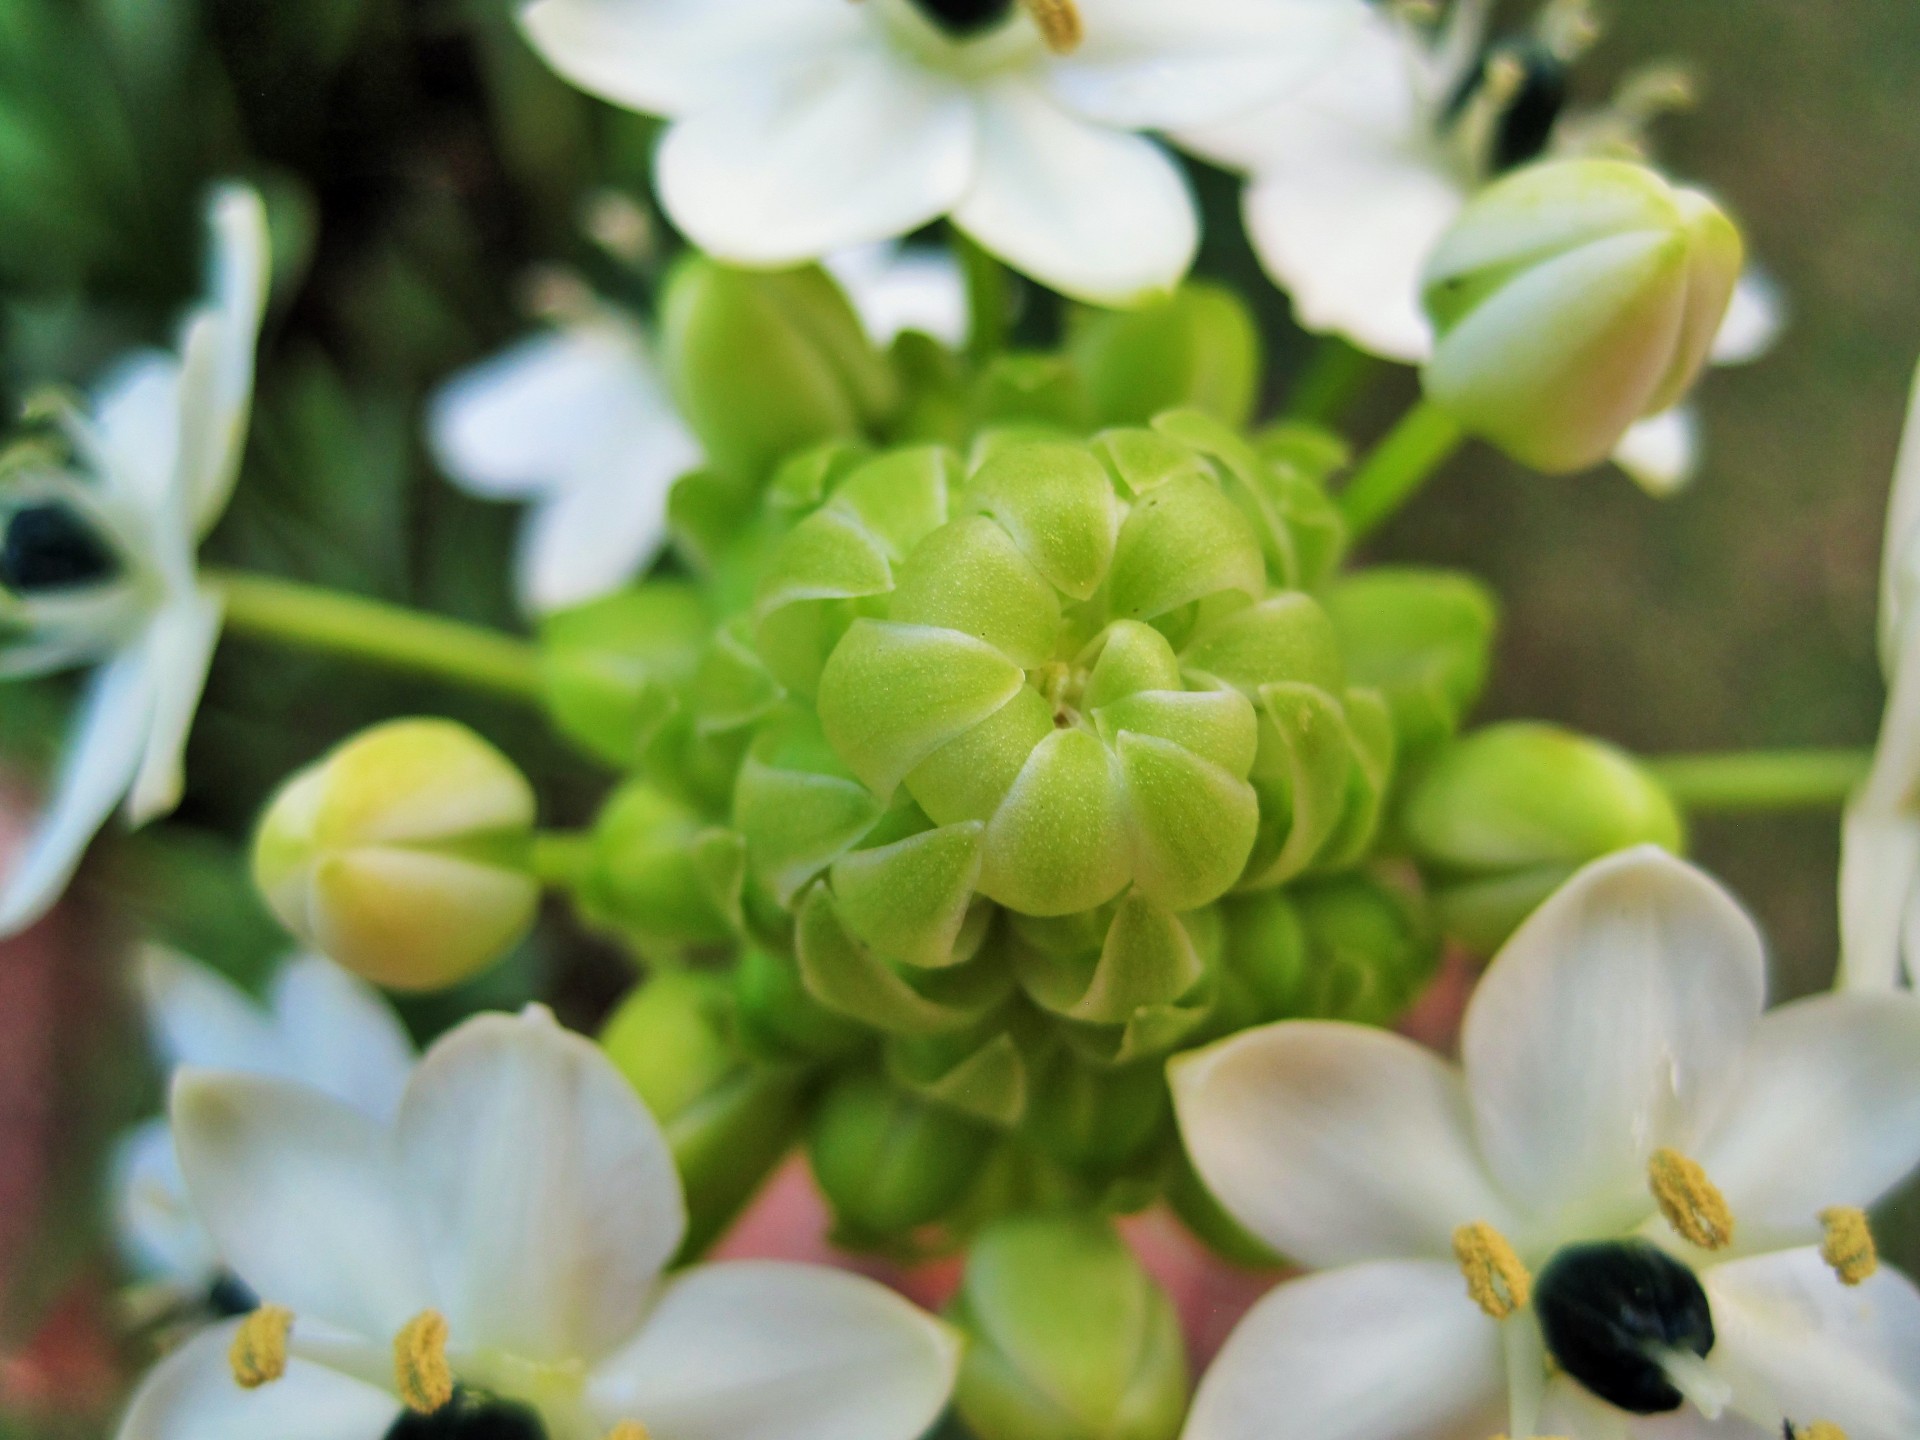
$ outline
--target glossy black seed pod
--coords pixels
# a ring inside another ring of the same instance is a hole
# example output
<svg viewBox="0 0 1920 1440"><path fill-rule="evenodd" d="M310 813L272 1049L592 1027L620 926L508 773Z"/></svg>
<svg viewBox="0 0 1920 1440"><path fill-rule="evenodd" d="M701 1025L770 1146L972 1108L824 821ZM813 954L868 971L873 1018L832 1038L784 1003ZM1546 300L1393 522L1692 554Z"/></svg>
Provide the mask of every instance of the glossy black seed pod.
<svg viewBox="0 0 1920 1440"><path fill-rule="evenodd" d="M119 571L116 556L92 526L69 506L55 501L22 506L4 517L4 538L0 540L0 586L21 595L82 588L111 579Z"/></svg>
<svg viewBox="0 0 1920 1440"><path fill-rule="evenodd" d="M1007 19L1014 7L1014 0L912 0L916 7L939 28L956 37L970 36L995 27Z"/></svg>
<svg viewBox="0 0 1920 1440"><path fill-rule="evenodd" d="M1631 1413L1647 1415L1677 1410L1685 1402L1655 1358L1659 1350L1686 1351L1703 1358L1713 1347L1715 1335L1707 1296L1692 1271L1662 1250L1641 1240L1572 1246L1557 1252L1535 1282L1533 1304L1549 1352L1566 1372L1601 1399Z"/></svg>
<svg viewBox="0 0 1920 1440"><path fill-rule="evenodd" d="M453 1400L428 1416L405 1410L389 1429L383 1440L548 1440L539 1416L528 1407L511 1402L457 1390Z"/></svg>

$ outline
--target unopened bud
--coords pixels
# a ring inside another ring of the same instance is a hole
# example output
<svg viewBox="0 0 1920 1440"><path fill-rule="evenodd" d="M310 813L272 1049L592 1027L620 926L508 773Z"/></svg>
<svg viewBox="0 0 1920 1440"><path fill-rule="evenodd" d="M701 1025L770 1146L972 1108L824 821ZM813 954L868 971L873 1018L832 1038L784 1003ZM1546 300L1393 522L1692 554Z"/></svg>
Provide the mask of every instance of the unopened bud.
<svg viewBox="0 0 1920 1440"><path fill-rule="evenodd" d="M1227 963L1252 996L1252 1024L1284 1019L1325 1019L1377 1025L1391 1024L1409 1006L1432 976L1439 953L1432 921L1415 898L1365 873L1353 873L1236 899L1225 903Z"/></svg>
<svg viewBox="0 0 1920 1440"><path fill-rule="evenodd" d="M1260 334L1244 303L1230 289L1202 282L1189 282L1162 300L1129 311L1083 310L1076 315L1069 346L1085 380L1097 423L1104 425L1143 424L1166 410L1194 408L1235 427L1246 423L1257 397L1261 367Z"/></svg>
<svg viewBox="0 0 1920 1440"><path fill-rule="evenodd" d="M978 1176L994 1132L958 1112L902 1091L878 1073L853 1073L838 1081L821 1101L812 1122L808 1148L814 1176L832 1206L841 1237L853 1245L874 1245L905 1238L911 1230L942 1218L959 1205Z"/></svg>
<svg viewBox="0 0 1920 1440"><path fill-rule="evenodd" d="M1428 880L1442 930L1480 953L1491 954L1535 907L1583 865L1602 856L1647 842L1678 852L1683 845L1683 823L1668 794L1631 757L1613 746L1545 724L1514 722L1487 727L1446 748L1409 790L1400 817L1401 831Z"/></svg>
<svg viewBox="0 0 1920 1440"><path fill-rule="evenodd" d="M620 770L632 769L667 722L680 710L680 693L694 673L712 629L696 592L682 583L661 580L549 617L541 631L543 677L549 711L561 733L593 755Z"/></svg>
<svg viewBox="0 0 1920 1440"><path fill-rule="evenodd" d="M527 870L536 803L529 783L504 756L469 730L449 721L421 719L390 722L361 733L288 781L268 806L254 841L252 874L273 913L295 934L367 980L398 990L432 990L456 984L498 960L532 924L540 888Z"/></svg>
<svg viewBox="0 0 1920 1440"><path fill-rule="evenodd" d="M1673 185L1653 170L1624 160L1578 159L1528 166L1477 195L1428 260L1423 301L1440 337L1423 375L1427 396L1465 427L1535 469L1553 474L1600 464L1637 420L1669 410L1684 396L1705 363L1743 267L1744 245L1735 224L1702 192Z"/></svg>
<svg viewBox="0 0 1920 1440"><path fill-rule="evenodd" d="M1322 598L1339 636L1341 651L1354 682L1379 689L1391 712L1402 766L1408 768L1455 733L1487 682L1497 618L1497 604L1485 586L1467 574L1442 570L1374 567L1336 581Z"/></svg>
<svg viewBox="0 0 1920 1440"><path fill-rule="evenodd" d="M576 884L576 897L591 918L627 935L643 953L671 953L729 942L742 928L741 898L746 866L745 844L735 831L705 823L693 809L644 781L632 781L613 794L593 827L591 862Z"/></svg>

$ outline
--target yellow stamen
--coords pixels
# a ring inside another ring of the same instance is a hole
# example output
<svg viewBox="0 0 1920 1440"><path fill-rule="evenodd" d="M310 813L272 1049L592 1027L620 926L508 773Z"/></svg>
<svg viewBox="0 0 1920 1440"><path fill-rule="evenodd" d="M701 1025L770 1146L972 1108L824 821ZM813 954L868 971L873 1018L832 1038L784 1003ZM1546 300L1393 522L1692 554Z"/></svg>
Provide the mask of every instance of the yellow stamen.
<svg viewBox="0 0 1920 1440"><path fill-rule="evenodd" d="M1822 1257L1845 1285L1858 1286L1877 1272L1879 1264L1877 1248L1867 1215L1860 1209L1849 1207L1834 1207L1821 1211L1819 1217L1825 1232L1821 1248Z"/></svg>
<svg viewBox="0 0 1920 1440"><path fill-rule="evenodd" d="M621 1420L608 1434L605 1440L650 1440L650 1433L642 1423L632 1420Z"/></svg>
<svg viewBox="0 0 1920 1440"><path fill-rule="evenodd" d="M1699 1164L1672 1149L1662 1148L1651 1155L1648 1172L1650 1189L1669 1225L1683 1238L1700 1249L1721 1250L1731 1243L1735 1223L1726 1201Z"/></svg>
<svg viewBox="0 0 1920 1440"><path fill-rule="evenodd" d="M1530 1303L1532 1278L1506 1239L1490 1225L1482 1221L1459 1227L1453 1234L1452 1249L1467 1283L1468 1294L1489 1317L1502 1321Z"/></svg>
<svg viewBox="0 0 1920 1440"><path fill-rule="evenodd" d="M1816 1422L1804 1427L1788 1427L1791 1440L1848 1440L1845 1432L1838 1426L1830 1422Z"/></svg>
<svg viewBox="0 0 1920 1440"><path fill-rule="evenodd" d="M240 1323L229 1350L229 1361L235 1381L242 1388L252 1390L280 1379L285 1372L288 1356L288 1337L294 1317L290 1310L276 1305L262 1305L245 1316Z"/></svg>
<svg viewBox="0 0 1920 1440"><path fill-rule="evenodd" d="M400 1397L410 1410L422 1414L431 1414L449 1402L453 1394L453 1377L446 1355L448 1323L438 1311L427 1310L414 1317L399 1333L394 1344L395 1380Z"/></svg>
<svg viewBox="0 0 1920 1440"><path fill-rule="evenodd" d="M1084 38L1083 24L1074 0L1022 0L1048 48L1056 54L1067 54L1076 49Z"/></svg>

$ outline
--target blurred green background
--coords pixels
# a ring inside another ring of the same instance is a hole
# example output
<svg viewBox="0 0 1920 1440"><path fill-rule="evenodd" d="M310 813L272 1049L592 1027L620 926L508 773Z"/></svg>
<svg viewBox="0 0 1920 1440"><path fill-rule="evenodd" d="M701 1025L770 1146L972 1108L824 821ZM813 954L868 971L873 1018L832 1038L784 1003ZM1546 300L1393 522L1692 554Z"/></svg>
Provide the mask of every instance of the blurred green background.
<svg viewBox="0 0 1920 1440"><path fill-rule="evenodd" d="M499 0L0 0L0 399L10 407L47 380L83 383L129 342L165 339L199 269L199 194L209 178L237 172L263 184L274 211L286 287L268 331L256 433L242 490L213 555L496 623L512 622L504 581L513 516L460 498L433 475L419 444L419 402L434 381L524 329L528 267L557 260L612 284L608 262L580 237L581 204L596 186L643 197L649 125L586 101L553 81L514 36ZM1500 665L1484 715L1550 718L1647 752L1870 742L1883 698L1872 646L1881 519L1920 331L1920 5L1899 0L1612 0L1606 37L1579 74L1579 98L1600 100L1623 69L1665 55L1693 62L1703 83L1699 110L1663 121L1657 134L1670 169L1714 187L1747 222L1754 252L1787 292L1793 321L1772 357L1704 384L1708 462L1689 493L1655 502L1615 473L1547 481L1472 448L1371 546L1372 556L1463 565L1490 578L1507 606ZM110 1281L97 1240L97 1156L110 1129L152 1099L137 1054L112 978L0 948L0 1100L0 1433L95 1432L115 1390L110 1363L23 1389L17 1351L90 1275L83 1317L103 1318ZM235 642L223 648L189 762L194 787L168 842L101 845L77 889L69 948L107 953L116 922L97 896L135 897L142 921L245 976L278 944L234 875L232 845L272 782L373 717L429 708L476 721L535 772L557 822L583 814L600 785L523 717L408 681L362 676ZM1834 965L1836 816L1702 821L1695 852L1758 913L1774 945L1782 994L1819 988ZM1202 268L1256 292L1282 373L1310 350L1245 252L1225 177L1201 175L1210 233ZM589 1014L613 981L570 932L551 926L486 997L502 1003L557 984ZM58 685L0 692L0 748L30 760L47 753L63 694ZM1399 374L1357 412L1364 435L1380 432L1415 392ZM18 1128L58 1140L41 1175ZM658 266L618 281L643 304Z"/></svg>

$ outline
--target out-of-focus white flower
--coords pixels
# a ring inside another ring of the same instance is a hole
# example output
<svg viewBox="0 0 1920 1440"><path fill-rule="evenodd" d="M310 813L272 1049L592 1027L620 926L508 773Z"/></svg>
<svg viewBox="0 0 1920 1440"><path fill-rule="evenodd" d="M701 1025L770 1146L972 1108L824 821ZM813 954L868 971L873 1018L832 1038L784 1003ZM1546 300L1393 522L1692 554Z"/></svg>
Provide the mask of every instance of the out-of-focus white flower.
<svg viewBox="0 0 1920 1440"><path fill-rule="evenodd" d="M95 666L48 805L29 843L0 879L0 935L15 933L42 915L63 889L95 833L124 798L128 823L139 825L173 809L181 794L183 752L220 626L220 599L196 574L196 545L223 513L238 475L251 405L255 351L268 285L268 238L263 204L251 189L229 185L217 190L209 207L213 239L209 298L185 320L176 351L139 351L123 359L99 388L87 414L63 407L60 415L83 469L78 474L27 448L15 453L0 476L0 677L22 677Z"/></svg>
<svg viewBox="0 0 1920 1440"><path fill-rule="evenodd" d="M685 1230L682 1194L665 1137L630 1085L600 1050L534 1006L520 1016L477 1016L434 1044L415 1070L390 1127L310 1087L266 1077L184 1070L174 1081L172 1115L187 1185L222 1254L264 1304L245 1318L207 1331L160 1362L138 1391L120 1428L121 1440L254 1440L281 1434L312 1440L377 1440L403 1419L431 1416L450 1433L543 1433L552 1440L915 1440L940 1413L955 1375L958 1344L947 1327L871 1280L824 1268L761 1261L702 1266L661 1277ZM489 1416L510 1428L480 1431Z"/></svg>
<svg viewBox="0 0 1920 1440"><path fill-rule="evenodd" d="M141 991L155 1052L166 1068L192 1066L276 1076L309 1084L382 1123L392 1120L414 1060L412 1045L391 1009L375 991L320 955L289 958L275 975L263 1007L209 968L155 946L142 955L138 969ZM130 1131L119 1143L113 1169L113 1211L121 1247L135 1270L180 1302L202 1299L223 1276L219 1255L188 1200L168 1120L159 1117Z"/></svg>
<svg viewBox="0 0 1920 1440"><path fill-rule="evenodd" d="M1828 994L1763 1013L1765 969L1760 937L1734 901L1698 871L1650 846L1595 862L1534 913L1489 969L1466 1013L1460 1069L1401 1037L1355 1026L1294 1021L1243 1033L1173 1062L1172 1081L1181 1130L1199 1173L1236 1219L1278 1251L1323 1273L1280 1286L1244 1319L1198 1390L1185 1440L1256 1440L1284 1414L1287 1432L1339 1440L1552 1435L1574 1440L1763 1440L1826 1421L1854 1440L1899 1440L1920 1433L1920 1290L1877 1264L1864 1212L1920 1161L1920 998Z"/></svg>
<svg viewBox="0 0 1920 1440"><path fill-rule="evenodd" d="M519 12L531 44L569 81L614 103L672 119L659 151L657 177L664 209L704 251L738 264L779 266L906 234L943 215L1007 263L1078 299L1125 304L1171 288L1189 268L1197 241L1197 216L1181 171L1165 151L1139 133L1214 122L1273 100L1311 73L1366 13L1359 0L907 0L534 0Z"/></svg>
<svg viewBox="0 0 1920 1440"><path fill-rule="evenodd" d="M1915 981L1920 970L1920 602L1920 453L1920 379L1917 375L1892 490L1884 535L1878 649L1890 692L1870 776L1848 808L1843 825L1840 895L1842 955L1839 983L1846 988L1877 990Z"/></svg>
<svg viewBox="0 0 1920 1440"><path fill-rule="evenodd" d="M958 261L950 250L908 246L885 241L835 252L824 259L824 265L846 291L871 338L883 347L904 331L920 331L956 349L967 340L969 317L965 282Z"/></svg>
<svg viewBox="0 0 1920 1440"><path fill-rule="evenodd" d="M1256 250L1308 329L1340 335L1369 353L1415 365L1429 358L1434 334L1420 302L1422 272L1429 256L1474 193L1502 171L1543 155L1612 154L1641 157L1644 125L1680 90L1668 70L1631 78L1610 107L1591 115L1565 114L1566 68L1592 37L1584 3L1549 2L1533 35L1489 48L1486 44L1487 0L1456 0L1443 25L1432 32L1385 8L1378 9L1321 75L1272 106L1221 125L1180 133L1183 145L1252 175L1243 206ZM1698 468L1698 419L1684 407L1635 426L1613 459L1648 490L1664 494L1683 486ZM1712 361L1723 366L1747 363L1767 353L1784 323L1784 304L1772 282L1752 271L1744 279L1713 348Z"/></svg>

